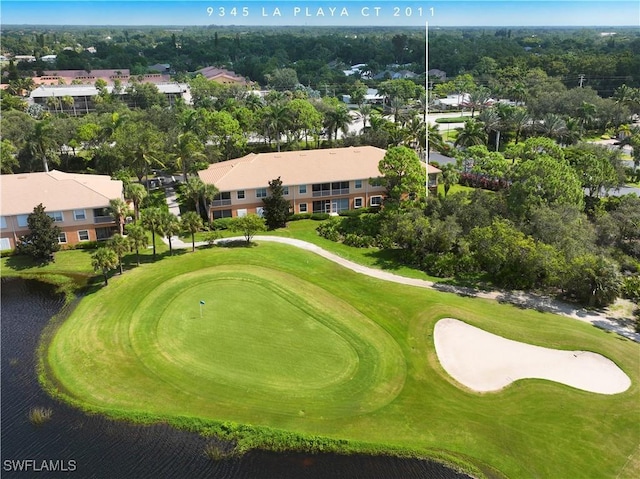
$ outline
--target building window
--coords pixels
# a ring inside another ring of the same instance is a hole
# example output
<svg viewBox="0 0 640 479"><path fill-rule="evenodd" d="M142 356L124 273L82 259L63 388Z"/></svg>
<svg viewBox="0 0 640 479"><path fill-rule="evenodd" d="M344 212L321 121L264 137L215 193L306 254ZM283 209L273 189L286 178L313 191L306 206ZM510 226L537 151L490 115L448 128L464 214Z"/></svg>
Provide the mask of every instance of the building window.
<svg viewBox="0 0 640 479"><path fill-rule="evenodd" d="M361 189L362 187L362 180L355 180L354 185L355 189Z"/></svg>
<svg viewBox="0 0 640 479"><path fill-rule="evenodd" d="M300 203L299 206L299 212L302 213L306 213L307 211L307 203Z"/></svg>
<svg viewBox="0 0 640 479"><path fill-rule="evenodd" d="M306 194L307 192L307 185L299 185L299 194Z"/></svg>
<svg viewBox="0 0 640 479"><path fill-rule="evenodd" d="M10 250L11 248L10 242L9 238L1 238L0 241L0 250L2 251L6 250Z"/></svg>
<svg viewBox="0 0 640 479"><path fill-rule="evenodd" d="M80 230L79 229L78 234L79 241L89 241L89 234L88 230Z"/></svg>
<svg viewBox="0 0 640 479"><path fill-rule="evenodd" d="M60 232L58 236L58 243L65 244L63 243L67 243L67 239L66 234L65 232Z"/></svg>
<svg viewBox="0 0 640 479"><path fill-rule="evenodd" d="M79 210L74 210L73 212L74 216L74 220L78 221L79 220L85 220L86 218L85 210L83 209Z"/></svg>
<svg viewBox="0 0 640 479"><path fill-rule="evenodd" d="M283 189L283 195L289 195L289 188L288 186L284 186Z"/></svg>
<svg viewBox="0 0 640 479"><path fill-rule="evenodd" d="M238 190L237 193L237 199L245 199L245 191L243 190Z"/></svg>
<svg viewBox="0 0 640 479"><path fill-rule="evenodd" d="M108 240L117 230L117 228L115 227L100 227L95 229L96 237L98 241L104 240Z"/></svg>
<svg viewBox="0 0 640 479"><path fill-rule="evenodd" d="M28 215L18 215L17 218L17 222L19 227L27 227L28 225Z"/></svg>
<svg viewBox="0 0 640 479"><path fill-rule="evenodd" d="M4 216L0 216L0 228L5 228L7 227L6 218Z"/></svg>
<svg viewBox="0 0 640 479"><path fill-rule="evenodd" d="M263 217L264 213L264 207L256 207L256 213L259 217Z"/></svg>
<svg viewBox="0 0 640 479"><path fill-rule="evenodd" d="M237 212L237 217L243 217L247 216L247 209L238 209Z"/></svg>
<svg viewBox="0 0 640 479"><path fill-rule="evenodd" d="M370 198L370 202L371 206L381 206L382 204L382 196L373 196Z"/></svg>
<svg viewBox="0 0 640 479"><path fill-rule="evenodd" d="M354 209L357 208L361 208L363 205L363 198L361 197L356 197L358 198L354 198Z"/></svg>
<svg viewBox="0 0 640 479"><path fill-rule="evenodd" d="M58 212L53 212L47 213L50 217L54 219L54 222L63 222L64 220L64 218L62 212L56 211Z"/></svg>
<svg viewBox="0 0 640 479"><path fill-rule="evenodd" d="M232 216L232 210L230 209L224 209L226 210L222 210L214 211L213 213L214 219L225 218L231 218Z"/></svg>
<svg viewBox="0 0 640 479"><path fill-rule="evenodd" d="M256 190L256 198L266 198L267 196L267 189L265 188L259 188L257 189Z"/></svg>

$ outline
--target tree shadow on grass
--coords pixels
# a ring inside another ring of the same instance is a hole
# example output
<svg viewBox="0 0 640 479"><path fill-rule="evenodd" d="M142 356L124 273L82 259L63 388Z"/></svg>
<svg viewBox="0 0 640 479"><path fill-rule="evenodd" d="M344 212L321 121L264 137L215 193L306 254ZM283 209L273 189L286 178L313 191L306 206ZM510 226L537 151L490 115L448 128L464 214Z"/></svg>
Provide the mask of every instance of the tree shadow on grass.
<svg viewBox="0 0 640 479"><path fill-rule="evenodd" d="M216 243L219 247L232 248L253 248L259 246L253 242L248 242L245 240L227 240L225 241L219 241Z"/></svg>

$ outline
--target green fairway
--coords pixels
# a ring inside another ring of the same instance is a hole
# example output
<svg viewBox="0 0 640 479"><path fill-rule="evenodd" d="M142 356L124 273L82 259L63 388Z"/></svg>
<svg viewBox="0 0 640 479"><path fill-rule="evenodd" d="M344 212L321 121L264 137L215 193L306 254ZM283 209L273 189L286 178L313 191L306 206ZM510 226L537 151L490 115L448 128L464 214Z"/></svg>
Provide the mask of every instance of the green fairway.
<svg viewBox="0 0 640 479"><path fill-rule="evenodd" d="M638 452L640 415L640 345L574 320L487 301L384 282L348 271L314 254L284 245L265 243L253 248L215 248L164 259L112 278L108 286L86 296L53 336L44 356L50 387L55 387L58 395L85 409L135 419L145 414L204 431L220 420L348 441L344 450L410 450L421 456L451 457L472 467L490 466L511 477L636 477ZM520 380L499 393L479 394L464 389L445 373L437 360L432 339L434 324L443 317L454 317L507 338L552 348L591 350L612 359L631 377L632 387L624 393L610 396L594 394L544 380ZM265 440L262 447L278 449L278 445Z"/></svg>

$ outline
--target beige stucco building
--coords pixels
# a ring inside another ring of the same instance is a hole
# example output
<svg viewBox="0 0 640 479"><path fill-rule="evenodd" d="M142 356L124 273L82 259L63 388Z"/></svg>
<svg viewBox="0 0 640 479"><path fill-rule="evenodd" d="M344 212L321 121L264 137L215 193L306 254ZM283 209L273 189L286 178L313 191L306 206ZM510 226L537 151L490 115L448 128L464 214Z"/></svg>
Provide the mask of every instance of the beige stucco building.
<svg viewBox="0 0 640 479"><path fill-rule="evenodd" d="M261 215L263 211L263 200L268 194L268 182L280 176L285 192L285 196L291 203L291 211L295 213L338 213L342 211L381 205L385 194L384 187L372 185L370 180L381 176L377 166L387 150L369 146L251 154L239 158L210 165L208 169L198 172L202 181L216 186L221 193L213 202L209 212L210 219L241 216L254 213ZM430 186L435 186L436 175L441 171L429 165Z"/></svg>
<svg viewBox="0 0 640 479"><path fill-rule="evenodd" d="M108 210L109 200L122 197L122 182L105 175L73 174L53 170L49 172L27 173L0 175L0 250L15 249L17 240L22 236L28 234L27 218L37 205L42 204L47 214L54 218L55 224L61 231L58 241L63 247L85 241L95 241L109 238L118 228Z"/></svg>

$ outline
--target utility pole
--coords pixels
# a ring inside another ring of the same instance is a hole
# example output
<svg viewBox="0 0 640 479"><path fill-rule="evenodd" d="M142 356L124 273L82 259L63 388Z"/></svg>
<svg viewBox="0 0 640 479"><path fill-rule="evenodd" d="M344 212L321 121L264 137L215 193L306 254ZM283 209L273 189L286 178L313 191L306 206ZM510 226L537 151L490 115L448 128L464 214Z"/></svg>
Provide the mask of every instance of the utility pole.
<svg viewBox="0 0 640 479"><path fill-rule="evenodd" d="M429 81L428 77L429 67L429 57L428 34L428 22L425 22L425 66L426 70L425 81L425 93L426 97L425 108L425 168L425 197L428 198L429 194L429 126L428 120L429 98Z"/></svg>
<svg viewBox="0 0 640 479"><path fill-rule="evenodd" d="M579 87L581 88L583 87L583 83L585 78L585 74L580 74L579 77Z"/></svg>

